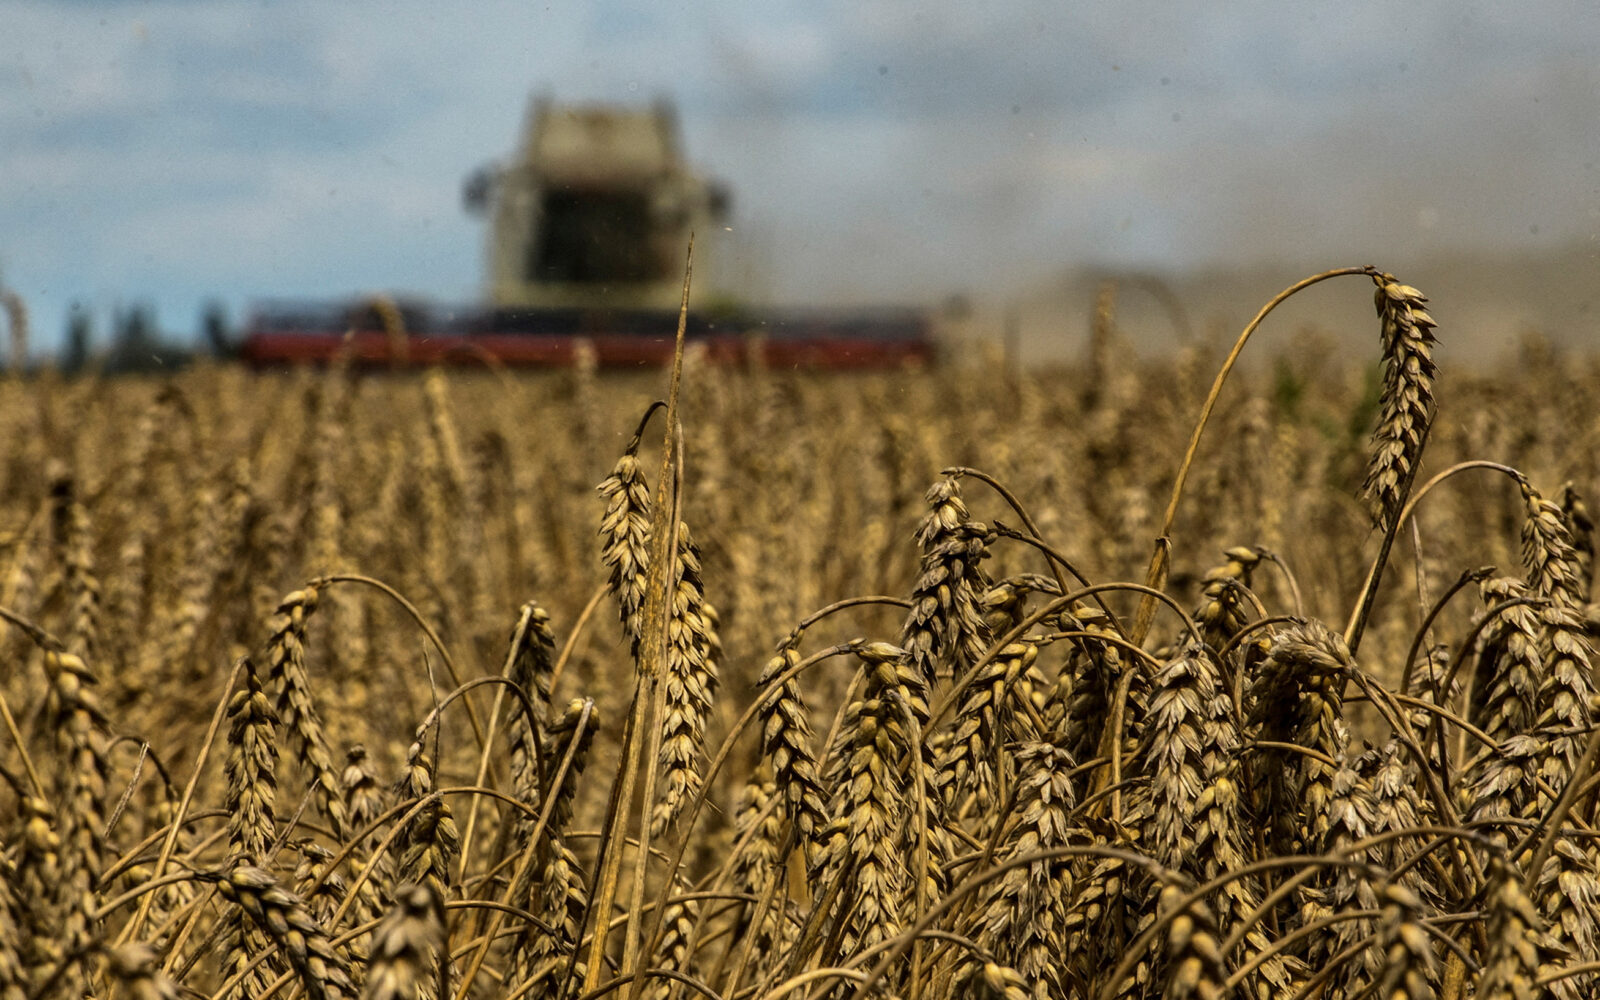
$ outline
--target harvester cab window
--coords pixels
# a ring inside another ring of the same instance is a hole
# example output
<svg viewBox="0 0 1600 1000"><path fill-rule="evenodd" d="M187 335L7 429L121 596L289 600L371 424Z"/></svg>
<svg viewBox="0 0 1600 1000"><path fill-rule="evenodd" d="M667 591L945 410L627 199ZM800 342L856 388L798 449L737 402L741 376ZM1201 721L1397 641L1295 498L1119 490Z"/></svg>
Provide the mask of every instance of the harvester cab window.
<svg viewBox="0 0 1600 1000"><path fill-rule="evenodd" d="M557 189L544 192L539 223L539 236L530 248L527 280L540 283L589 283L650 281L664 278L652 254L650 201L645 191Z"/></svg>

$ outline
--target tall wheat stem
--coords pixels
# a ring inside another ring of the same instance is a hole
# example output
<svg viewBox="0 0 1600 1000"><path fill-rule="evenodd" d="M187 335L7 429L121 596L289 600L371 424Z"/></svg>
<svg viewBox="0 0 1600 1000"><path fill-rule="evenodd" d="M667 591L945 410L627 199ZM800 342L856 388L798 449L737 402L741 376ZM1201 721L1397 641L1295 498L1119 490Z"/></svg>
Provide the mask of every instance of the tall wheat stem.
<svg viewBox="0 0 1600 1000"><path fill-rule="evenodd" d="M658 679L664 659L669 620L668 592L675 575L679 494L675 469L680 468L678 414L694 244L691 236L672 365L661 466L652 513L651 554L643 618L638 687L628 725L631 736L627 763L619 777L612 816L608 817L608 838L615 841L601 868L591 906L597 916L584 983L585 993L597 989L604 964L607 922L619 888L623 835L631 805L636 772L642 758L645 769L644 801L627 926L622 974L635 971L641 934L642 906L649 855L650 815L661 735L653 720L658 719L665 692ZM641 976L630 985L629 1000L635 1000L644 983Z"/></svg>
<svg viewBox="0 0 1600 1000"><path fill-rule="evenodd" d="M1158 591L1164 587L1170 560L1171 541L1170 534L1187 477L1196 455L1201 437L1219 397L1224 384L1250 337L1269 314L1285 300L1303 289L1331 278L1348 275L1373 275L1379 272L1374 266L1368 266L1335 269L1305 278L1280 292L1263 307L1241 333L1215 379L1204 403L1177 474L1147 574L1146 585ZM1156 610L1154 600L1147 596L1140 604L1130 637L1135 644L1141 644L1147 634Z"/></svg>

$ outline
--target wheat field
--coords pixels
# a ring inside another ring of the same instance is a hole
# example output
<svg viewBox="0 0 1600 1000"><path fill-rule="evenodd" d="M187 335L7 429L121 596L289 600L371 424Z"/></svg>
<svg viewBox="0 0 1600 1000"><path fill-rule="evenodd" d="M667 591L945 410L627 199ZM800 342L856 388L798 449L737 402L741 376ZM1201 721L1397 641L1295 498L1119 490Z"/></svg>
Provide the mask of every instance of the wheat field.
<svg viewBox="0 0 1600 1000"><path fill-rule="evenodd" d="M1265 324L1237 369L1224 341L1141 361L1123 347L1108 295L1082 361L1045 372L985 366L849 375L710 367L691 344L672 373L307 370L262 374L212 362L164 377L8 376L0 381L0 836L0 998L805 998L1524 998L1592 996L1600 977L1592 523L1584 502L1600 485L1600 366L1532 340L1489 370L1454 362L1420 292L1372 268L1327 273L1375 298L1371 351L1358 358Z"/></svg>

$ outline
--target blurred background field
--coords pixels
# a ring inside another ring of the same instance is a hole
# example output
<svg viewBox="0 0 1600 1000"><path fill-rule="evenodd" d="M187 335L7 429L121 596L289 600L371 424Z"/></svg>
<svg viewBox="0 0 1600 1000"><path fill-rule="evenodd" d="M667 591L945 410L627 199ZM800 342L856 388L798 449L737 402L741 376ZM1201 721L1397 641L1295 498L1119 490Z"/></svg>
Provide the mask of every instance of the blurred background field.
<svg viewBox="0 0 1600 1000"><path fill-rule="evenodd" d="M351 571L385 580L409 596L476 672L495 670L509 619L524 600L538 600L559 623L573 623L604 576L595 529L603 505L594 492L663 385L661 372L438 370L426 373L305 369L276 375L204 361L173 376L41 376L6 383L3 537L14 609L60 631L79 610L61 596L59 483L89 502L86 543L102 593L95 648L106 663L105 693L157 714L161 731L204 724L216 672L260 640L261 622L281 595L316 576ZM1124 353L1115 315L1106 313L1099 355L1054 368L1008 369L999 358L926 370L832 375L713 366L691 349L684 388L686 511L702 553L708 590L717 593L730 677L751 683L773 644L808 612L857 593L902 593L918 570L911 539L926 488L947 468L967 466L992 475L1023 499L1043 534L1094 580L1139 580L1198 409L1225 352L1217 342L1145 362ZM1333 619L1349 611L1378 537L1356 499L1378 403L1378 367L1351 360L1327 337L1303 336L1240 369L1223 392L1174 527L1174 585L1185 604L1197 598L1198 579L1232 546L1264 546L1296 575L1306 614ZM1570 483L1585 497L1600 486L1594 442L1600 369L1532 337L1504 356L1493 376L1444 369L1424 477L1457 461L1488 458L1517 467L1549 494ZM1369 648L1374 670L1406 652L1422 594L1435 596L1466 568L1516 565L1520 500L1512 487L1472 481L1444 489L1420 511L1418 538L1403 540ZM340 600L329 634L334 690L364 697L377 678L407 678L412 711L347 721L390 728L380 746L399 752L425 705L416 640L383 602ZM611 626L594 624L574 654L572 683L624 699L627 689L611 679L620 669ZM996 554L993 576L1040 570L1026 548ZM999 499L981 488L967 502L979 514L1021 527ZM1282 604L1290 592L1271 574L1257 584ZM1255 348L1271 352L1272 329Z"/></svg>

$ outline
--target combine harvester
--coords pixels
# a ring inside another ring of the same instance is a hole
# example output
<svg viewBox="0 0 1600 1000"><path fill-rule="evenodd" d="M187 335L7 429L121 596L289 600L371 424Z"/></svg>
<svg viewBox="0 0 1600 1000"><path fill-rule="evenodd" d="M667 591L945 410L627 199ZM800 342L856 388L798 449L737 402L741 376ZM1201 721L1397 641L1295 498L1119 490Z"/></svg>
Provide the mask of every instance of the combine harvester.
<svg viewBox="0 0 1600 1000"><path fill-rule="evenodd" d="M559 105L543 99L535 102L517 159L510 167L486 167L469 178L465 190L467 209L489 215L488 305L451 309L382 296L334 304L265 303L255 307L245 329L239 356L256 366L327 362L342 354L361 364L434 364L567 365L588 351L601 366L659 365L670 359L679 318L686 249L690 234L722 227L729 210L726 189L691 172L681 154L676 114L668 103L640 110L603 105ZM716 361L836 369L885 367L930 362L935 353L932 315L919 309L770 309L721 306L709 309L706 294L692 291L686 335ZM704 274L704 240L696 247L696 272Z"/></svg>

